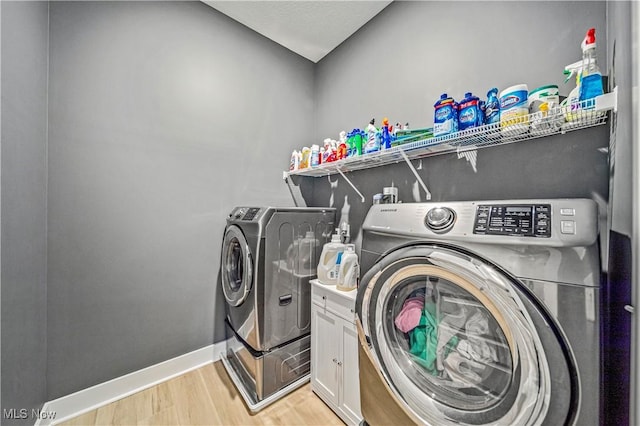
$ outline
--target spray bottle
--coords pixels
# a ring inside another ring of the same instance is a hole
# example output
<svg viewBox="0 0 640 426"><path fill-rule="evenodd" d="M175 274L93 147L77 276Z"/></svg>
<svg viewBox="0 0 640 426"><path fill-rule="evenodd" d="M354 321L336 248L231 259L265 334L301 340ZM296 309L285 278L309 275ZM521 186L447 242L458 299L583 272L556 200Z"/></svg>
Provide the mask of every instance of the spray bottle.
<svg viewBox="0 0 640 426"><path fill-rule="evenodd" d="M594 108L594 103L588 103L580 102L589 98L582 99L581 97L583 84L584 68L588 68L592 66L592 62L596 62L594 58L587 58L568 65L564 68L564 74L566 77L564 82L567 83L575 74L576 87L571 91L566 99L560 105L563 109L566 120L571 121L576 120L580 109L586 110ZM600 77L600 86L601 84L601 75Z"/></svg>
<svg viewBox="0 0 640 426"><path fill-rule="evenodd" d="M603 94L602 76L597 64L596 53L596 49L595 28L591 28L587 32L585 37L581 45L583 56L582 75L580 84L579 97L580 101L583 101L595 98L595 97Z"/></svg>
<svg viewBox="0 0 640 426"><path fill-rule="evenodd" d="M583 65L583 61L578 61L565 67L564 72L566 77L564 82L567 83L575 74L576 87L570 92L568 96L561 104L565 113L565 117L567 121L571 121L577 119L577 111L580 107L579 92L580 94L580 83Z"/></svg>
<svg viewBox="0 0 640 426"><path fill-rule="evenodd" d="M581 45L583 53L583 59L568 65L564 68L564 73L566 77L565 83L569 81L575 74L576 78L576 87L571 91L569 95L561 104L563 108L566 121L572 121L579 118L579 110L593 109L596 105L592 102L583 102L603 94L602 76L596 62L595 41L595 29L591 27L588 31Z"/></svg>

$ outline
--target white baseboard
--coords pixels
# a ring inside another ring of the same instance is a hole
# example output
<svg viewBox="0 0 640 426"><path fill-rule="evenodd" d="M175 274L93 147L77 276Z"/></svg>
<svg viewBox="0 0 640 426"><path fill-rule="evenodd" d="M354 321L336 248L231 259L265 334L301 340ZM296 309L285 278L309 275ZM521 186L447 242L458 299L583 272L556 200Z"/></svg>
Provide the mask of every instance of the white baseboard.
<svg viewBox="0 0 640 426"><path fill-rule="evenodd" d="M105 382L45 403L41 410L41 415L35 423L35 426L52 426L130 395L213 362L220 360L220 354L225 351L225 342L223 341L197 350Z"/></svg>

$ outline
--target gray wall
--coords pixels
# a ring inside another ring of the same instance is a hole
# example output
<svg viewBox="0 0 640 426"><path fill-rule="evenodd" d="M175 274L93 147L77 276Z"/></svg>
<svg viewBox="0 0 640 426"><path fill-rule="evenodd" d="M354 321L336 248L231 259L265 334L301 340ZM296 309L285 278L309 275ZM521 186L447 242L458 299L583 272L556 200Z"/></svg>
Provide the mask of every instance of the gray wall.
<svg viewBox="0 0 640 426"><path fill-rule="evenodd" d="M575 86L575 82L564 84L563 70L566 65L582 58L580 44L588 28L596 27L598 59L601 65L607 64L605 2L526 2L522 1L502 2L475 1L471 2L399 1L393 3L317 64L316 78L317 98L317 125L315 139L321 141L328 136L336 138L341 130L349 131L355 127L364 128L371 118L375 117L377 126L387 116L392 124L409 122L412 128L431 127L433 122L433 105L444 91L459 101L468 90L483 99L490 88L497 86L500 90L515 84L527 83L530 90L546 84L558 84L564 96Z"/></svg>
<svg viewBox="0 0 640 426"><path fill-rule="evenodd" d="M223 338L220 305L215 293L224 220L234 205L293 205L282 175L292 148L313 125L313 64L199 2L51 2L49 123L48 310L48 397L55 398L208 345Z"/></svg>
<svg viewBox="0 0 640 426"><path fill-rule="evenodd" d="M580 44L588 28L596 27L600 64L606 64L605 2L431 2L394 2L318 64L316 73L317 113L316 140L337 136L341 130L363 129L371 118L379 125L385 115L392 122L409 122L412 128L431 127L433 123L433 104L444 91L459 101L467 90L483 98L491 87L502 89L514 84L527 83L530 89L553 83L560 85L562 95L567 95L576 83L564 85L563 67L581 58ZM478 150L476 168L465 158L454 153L412 161L432 195L434 201L484 199L575 197L591 197L605 206L608 194L607 127L602 127L522 143ZM392 185L399 187L399 199L405 202L426 201L426 195L405 163L349 173L350 178L366 198L365 204L338 174L329 178L296 178L306 202L311 205L332 205L342 212L341 219L348 217L355 234L370 205L373 195ZM542 30L541 21L552 28L557 31Z"/></svg>
<svg viewBox="0 0 640 426"><path fill-rule="evenodd" d="M3 1L1 5L1 83L2 87L1 190L1 308L2 340L1 345L2 411L12 409L28 409L27 416L21 421L3 416L0 420L1 424L32 424L36 420L30 417L31 409L40 407L46 399L46 293L46 259L47 105L48 12L48 2L11 2Z"/></svg>

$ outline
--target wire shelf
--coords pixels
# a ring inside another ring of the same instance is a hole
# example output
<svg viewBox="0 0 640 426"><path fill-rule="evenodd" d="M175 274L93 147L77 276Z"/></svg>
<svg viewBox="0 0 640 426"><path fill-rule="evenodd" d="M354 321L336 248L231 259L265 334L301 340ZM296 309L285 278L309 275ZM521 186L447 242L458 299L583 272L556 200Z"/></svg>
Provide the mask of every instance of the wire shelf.
<svg viewBox="0 0 640 426"><path fill-rule="evenodd" d="M499 123L485 125L446 135L422 139L376 152L348 158L307 168L284 172L282 177L297 175L317 177L352 171L372 168L403 161L450 153L458 153L488 147L520 142L606 124L608 110L617 110L617 86L613 91L590 100L584 101L577 105L553 108L546 113L538 112L526 115L512 121L506 126Z"/></svg>

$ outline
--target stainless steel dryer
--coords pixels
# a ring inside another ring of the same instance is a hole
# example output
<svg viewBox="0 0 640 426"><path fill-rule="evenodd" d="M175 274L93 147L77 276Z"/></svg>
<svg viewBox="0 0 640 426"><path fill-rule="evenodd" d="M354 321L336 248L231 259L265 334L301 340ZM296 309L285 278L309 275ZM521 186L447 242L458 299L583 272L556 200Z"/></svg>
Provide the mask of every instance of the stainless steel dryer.
<svg viewBox="0 0 640 426"><path fill-rule="evenodd" d="M273 399L267 399L274 395L280 396L282 389L302 378L308 379L309 363L311 292L309 281L315 277L322 246L328 241L335 227L335 208L322 208L237 207L229 214L223 240L221 262L221 283L226 302L227 351L223 361L227 370L252 411L257 411Z"/></svg>
<svg viewBox="0 0 640 426"><path fill-rule="evenodd" d="M598 209L593 201L585 199L555 199L373 205L364 222L360 257L363 276L356 301L360 344L359 357L362 414L368 424L484 425L489 424L529 425L598 424L599 402L599 301L600 267L597 233Z"/></svg>

